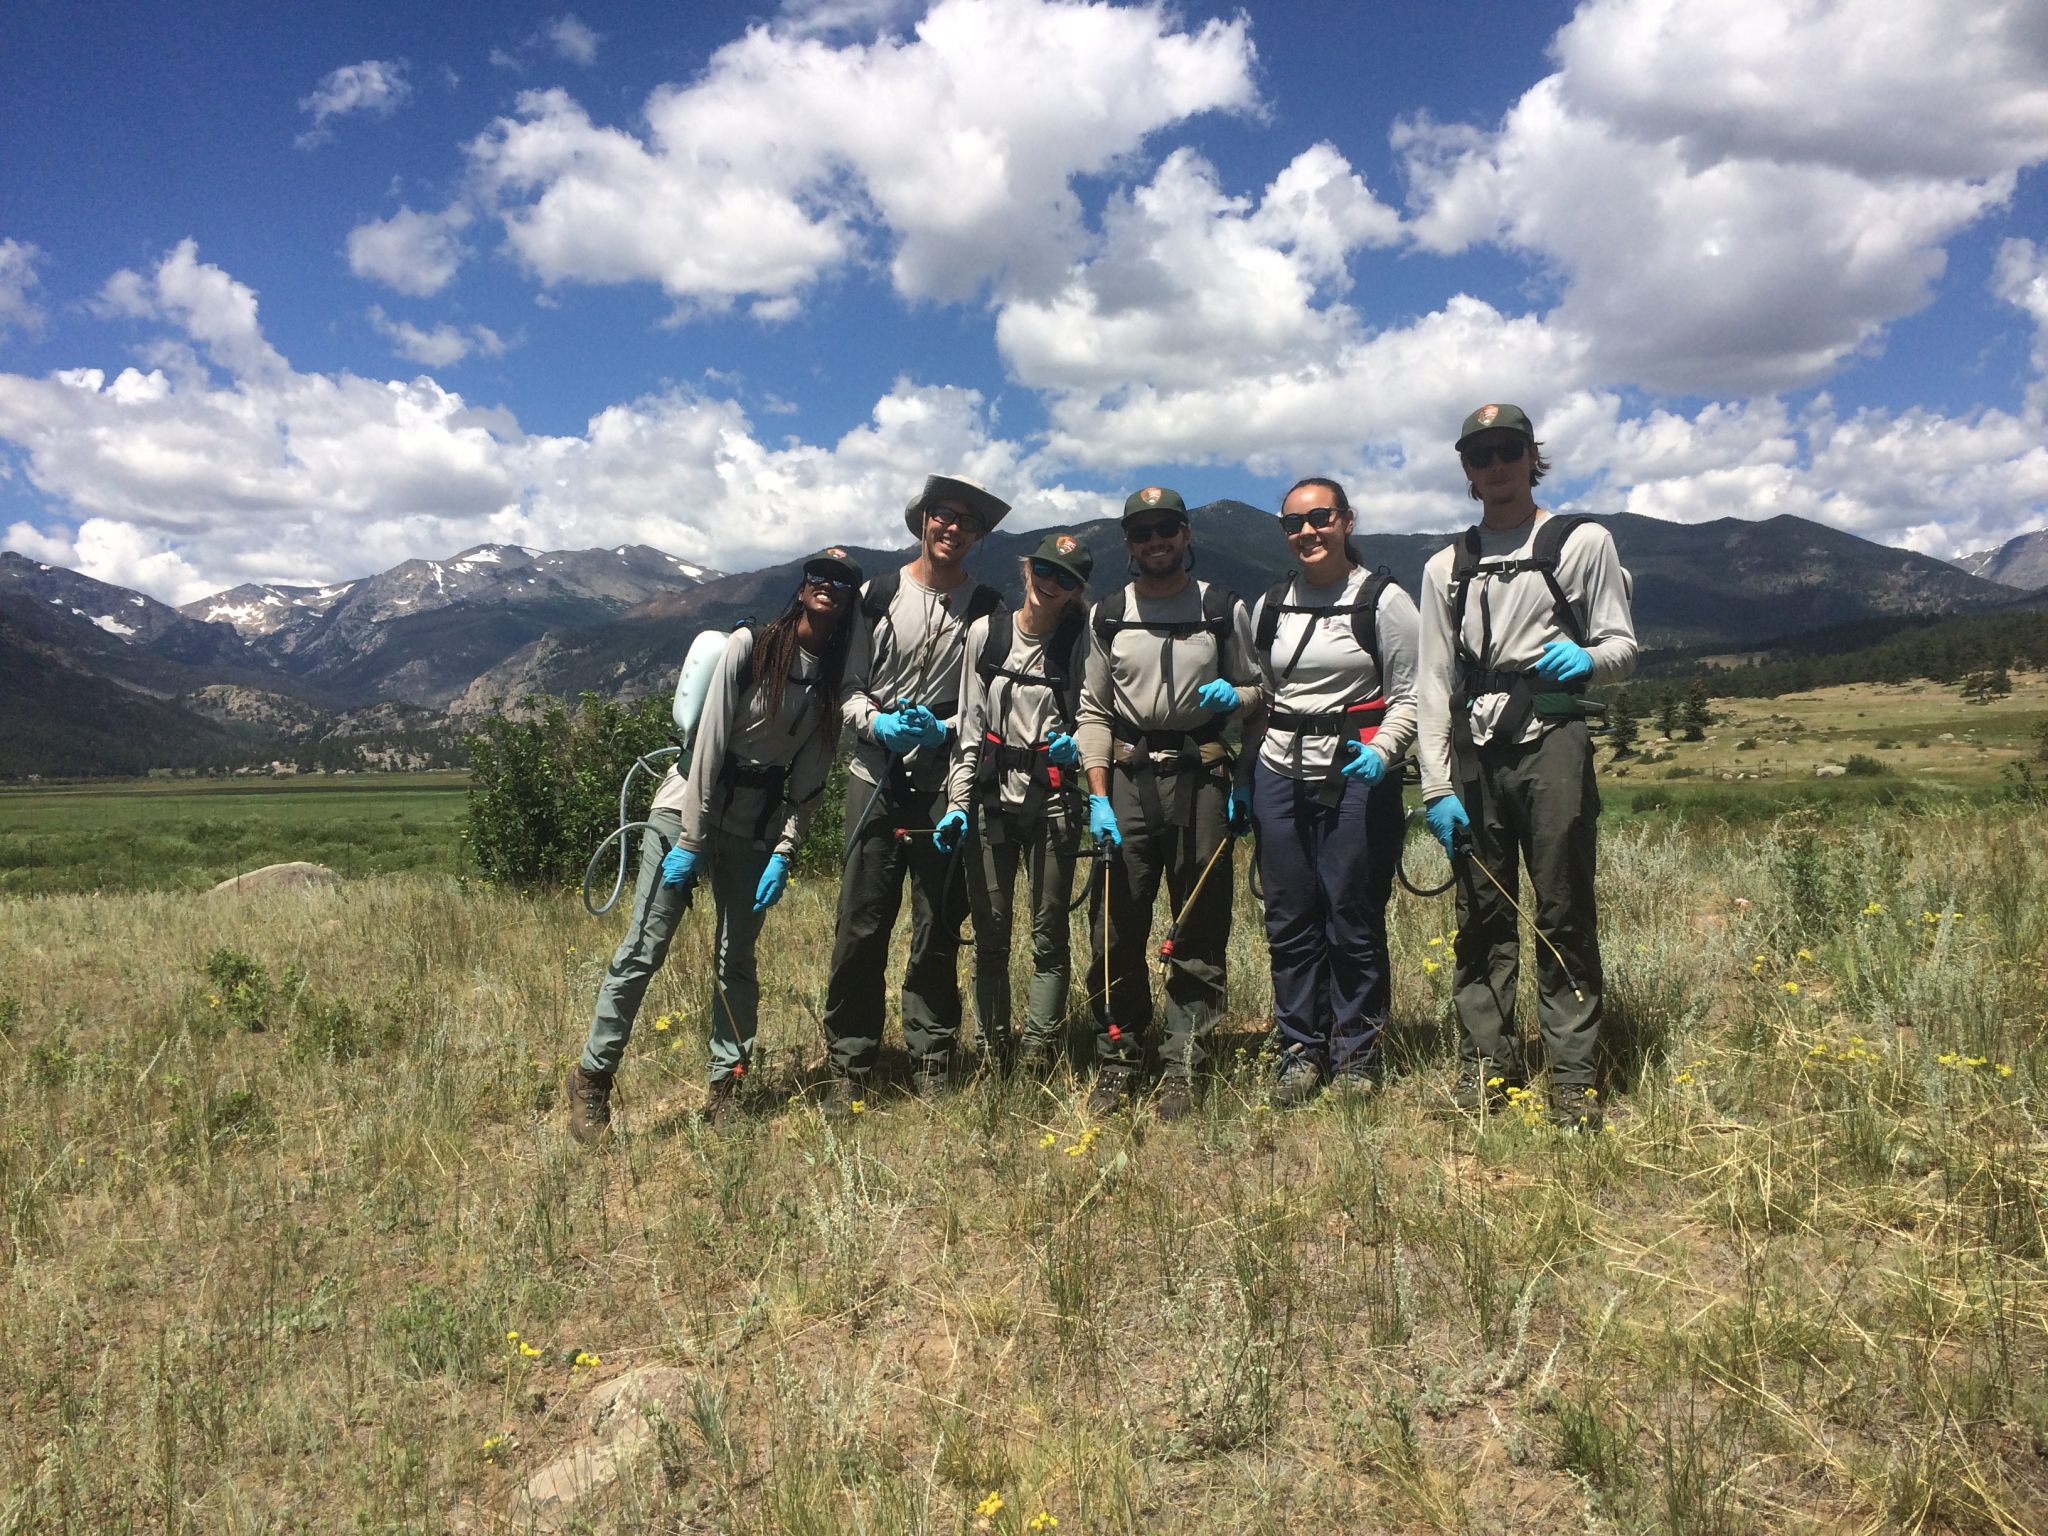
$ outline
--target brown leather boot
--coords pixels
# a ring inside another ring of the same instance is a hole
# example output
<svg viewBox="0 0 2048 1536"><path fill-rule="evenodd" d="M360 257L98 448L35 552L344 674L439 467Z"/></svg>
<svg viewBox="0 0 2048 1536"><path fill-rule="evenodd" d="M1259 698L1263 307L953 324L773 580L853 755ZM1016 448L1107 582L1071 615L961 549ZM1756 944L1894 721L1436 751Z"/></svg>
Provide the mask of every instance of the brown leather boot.
<svg viewBox="0 0 2048 1536"><path fill-rule="evenodd" d="M708 1127L718 1133L730 1132L739 1126L742 1116L739 1094L739 1079L735 1076L728 1076L711 1081L703 1114Z"/></svg>
<svg viewBox="0 0 2048 1536"><path fill-rule="evenodd" d="M572 1139L582 1146L594 1146L608 1133L610 1125L610 1097L614 1075L587 1073L578 1062L569 1075L566 1087L570 1113L569 1130Z"/></svg>

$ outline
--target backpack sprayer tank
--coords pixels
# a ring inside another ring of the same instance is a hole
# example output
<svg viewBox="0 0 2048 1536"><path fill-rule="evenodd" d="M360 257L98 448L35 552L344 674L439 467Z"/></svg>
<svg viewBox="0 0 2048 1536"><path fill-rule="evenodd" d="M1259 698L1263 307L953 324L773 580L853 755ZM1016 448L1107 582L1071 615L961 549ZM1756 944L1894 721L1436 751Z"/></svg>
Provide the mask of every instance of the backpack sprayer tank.
<svg viewBox="0 0 2048 1536"><path fill-rule="evenodd" d="M634 774L642 771L657 775L659 760L674 755L679 773L688 773L691 752L712 679L721 663L729 635L723 631L709 630L699 633L692 642L679 673L672 704L672 718L678 744L648 753L630 766L620 789L620 825L598 846L586 868L582 890L585 907L593 916L609 912L623 891L628 868L628 838L648 825L645 821L628 821L628 806ZM601 906L595 902L592 887L598 865L613 842L617 842L619 862L612 892Z"/></svg>
<svg viewBox="0 0 2048 1536"><path fill-rule="evenodd" d="M682 743L686 760L694 740L711 681L722 658L728 637L725 631L707 630L698 634L689 648L679 674L672 706L672 719Z"/></svg>

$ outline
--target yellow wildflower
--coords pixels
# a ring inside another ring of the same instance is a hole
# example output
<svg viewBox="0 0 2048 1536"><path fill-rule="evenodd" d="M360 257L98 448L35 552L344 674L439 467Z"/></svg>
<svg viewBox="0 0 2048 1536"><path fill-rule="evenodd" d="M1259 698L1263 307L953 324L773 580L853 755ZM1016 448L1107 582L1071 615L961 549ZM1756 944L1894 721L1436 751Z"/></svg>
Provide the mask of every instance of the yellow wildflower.
<svg viewBox="0 0 2048 1536"><path fill-rule="evenodd" d="M1814 958L1809 950L1802 948L1797 951L1797 958L1803 961L1811 962Z"/></svg>
<svg viewBox="0 0 2048 1536"><path fill-rule="evenodd" d="M1433 937L1427 941L1429 947L1440 947L1443 943L1442 937Z"/></svg>
<svg viewBox="0 0 2048 1536"><path fill-rule="evenodd" d="M1057 1138L1054 1133L1048 1132L1039 1139L1038 1145L1042 1148L1051 1148L1055 1143Z"/></svg>
<svg viewBox="0 0 2048 1536"><path fill-rule="evenodd" d="M1995 1069L1997 1073L2000 1077L2008 1078L2013 1075L2013 1069L2009 1064L1999 1063Z"/></svg>
<svg viewBox="0 0 2048 1536"><path fill-rule="evenodd" d="M1426 975L1435 975L1441 968L1440 963L1426 958L1422 963L1422 967Z"/></svg>
<svg viewBox="0 0 2048 1536"><path fill-rule="evenodd" d="M992 1519L1005 1507L1005 1502L997 1491L992 1491L976 1506L975 1515L983 1520Z"/></svg>
<svg viewBox="0 0 2048 1536"><path fill-rule="evenodd" d="M864 1100L853 1100L849 1107L852 1114L860 1114L865 1112L866 1106Z"/></svg>
<svg viewBox="0 0 2048 1536"><path fill-rule="evenodd" d="M1041 1511L1028 1523L1027 1530L1035 1532L1043 1532L1056 1530L1059 1524L1058 1518L1046 1511Z"/></svg>
<svg viewBox="0 0 2048 1536"><path fill-rule="evenodd" d="M575 1355L572 1362L572 1369L587 1368L595 1368L601 1364L601 1356L578 1350Z"/></svg>
<svg viewBox="0 0 2048 1536"><path fill-rule="evenodd" d="M1783 984L1783 990L1789 994L1798 995L1801 990L1799 983L1795 981L1788 981Z"/></svg>

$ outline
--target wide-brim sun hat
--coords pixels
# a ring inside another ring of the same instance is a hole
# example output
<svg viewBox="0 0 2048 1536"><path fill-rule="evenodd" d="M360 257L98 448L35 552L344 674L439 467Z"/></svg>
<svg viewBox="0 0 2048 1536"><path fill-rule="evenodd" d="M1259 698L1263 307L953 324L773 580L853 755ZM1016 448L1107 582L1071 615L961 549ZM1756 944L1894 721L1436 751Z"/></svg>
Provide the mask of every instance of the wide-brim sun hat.
<svg viewBox="0 0 2048 1536"><path fill-rule="evenodd" d="M906 525L913 536L922 539L924 530L924 514L929 505L936 501L955 500L981 518L983 534L993 531L1010 509L1009 505L979 483L965 477L930 474L921 491L906 504Z"/></svg>

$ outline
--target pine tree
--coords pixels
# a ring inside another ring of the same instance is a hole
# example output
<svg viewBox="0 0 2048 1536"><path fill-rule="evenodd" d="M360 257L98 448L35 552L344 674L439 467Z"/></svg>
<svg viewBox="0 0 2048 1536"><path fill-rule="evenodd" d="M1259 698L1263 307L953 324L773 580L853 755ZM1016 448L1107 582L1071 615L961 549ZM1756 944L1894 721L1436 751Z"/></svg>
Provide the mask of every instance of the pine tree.
<svg viewBox="0 0 2048 1536"><path fill-rule="evenodd" d="M1610 706L1608 716L1609 738L1613 748L1613 755L1616 760L1633 754L1639 735L1638 721L1631 690L1624 688L1618 693Z"/></svg>
<svg viewBox="0 0 2048 1536"><path fill-rule="evenodd" d="M1712 722L1706 685L1703 677L1695 677L1687 692L1683 713L1684 738L1688 741L1696 742L1704 740L1706 729Z"/></svg>
<svg viewBox="0 0 2048 1536"><path fill-rule="evenodd" d="M1674 738L1678 736L1680 728L1679 702L1675 693L1667 687L1660 695L1657 718L1657 728L1663 736Z"/></svg>

